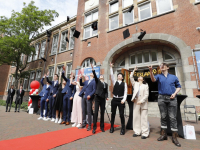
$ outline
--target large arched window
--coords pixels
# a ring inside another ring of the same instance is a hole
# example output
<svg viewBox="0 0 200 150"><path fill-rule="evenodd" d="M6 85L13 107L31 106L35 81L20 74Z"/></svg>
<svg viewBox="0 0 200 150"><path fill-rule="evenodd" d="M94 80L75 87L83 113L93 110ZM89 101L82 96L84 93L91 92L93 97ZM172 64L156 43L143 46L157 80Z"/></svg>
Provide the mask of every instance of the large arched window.
<svg viewBox="0 0 200 150"><path fill-rule="evenodd" d="M92 58L88 58L84 60L81 66L83 68L91 67L91 64L96 65L96 63L94 59Z"/></svg>
<svg viewBox="0 0 200 150"><path fill-rule="evenodd" d="M164 51L163 56L164 61L170 61L175 60L174 56L171 54L167 52L165 52Z"/></svg>

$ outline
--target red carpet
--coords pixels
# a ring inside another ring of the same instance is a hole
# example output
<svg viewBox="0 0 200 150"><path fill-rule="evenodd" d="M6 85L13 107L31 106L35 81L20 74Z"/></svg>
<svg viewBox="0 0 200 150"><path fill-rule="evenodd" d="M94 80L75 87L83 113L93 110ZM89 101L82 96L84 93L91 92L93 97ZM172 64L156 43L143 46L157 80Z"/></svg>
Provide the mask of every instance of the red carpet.
<svg viewBox="0 0 200 150"><path fill-rule="evenodd" d="M66 129L50 132L36 135L19 138L15 139L7 140L0 141L0 150L46 150L54 148L74 141L80 139L93 135L92 132L93 131L88 131L85 129L79 129L75 127L71 128ZM100 123L97 123L97 127L96 134L101 132L100 127ZM110 124L106 123L105 124L105 130L109 130L110 128ZM113 127L118 127L118 125L116 125Z"/></svg>

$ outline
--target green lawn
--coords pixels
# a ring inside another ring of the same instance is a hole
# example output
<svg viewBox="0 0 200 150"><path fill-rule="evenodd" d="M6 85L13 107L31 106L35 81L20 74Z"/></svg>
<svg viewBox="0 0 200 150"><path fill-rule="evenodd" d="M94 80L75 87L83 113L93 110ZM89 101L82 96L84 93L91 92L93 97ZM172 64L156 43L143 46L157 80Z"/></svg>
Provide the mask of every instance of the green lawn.
<svg viewBox="0 0 200 150"><path fill-rule="evenodd" d="M27 110L28 108L28 102L23 102L21 105L21 109ZM0 100L0 105L2 106L6 106L6 101L2 100ZM13 102L12 105L12 107L15 107L15 102Z"/></svg>

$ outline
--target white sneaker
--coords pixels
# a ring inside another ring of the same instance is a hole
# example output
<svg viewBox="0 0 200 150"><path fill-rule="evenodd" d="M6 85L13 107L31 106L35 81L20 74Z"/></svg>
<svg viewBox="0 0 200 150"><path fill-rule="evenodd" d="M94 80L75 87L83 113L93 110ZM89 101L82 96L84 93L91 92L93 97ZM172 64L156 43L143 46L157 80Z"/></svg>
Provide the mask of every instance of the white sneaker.
<svg viewBox="0 0 200 150"><path fill-rule="evenodd" d="M51 122L54 122L55 120L55 118L52 118Z"/></svg>
<svg viewBox="0 0 200 150"><path fill-rule="evenodd" d="M58 122L58 124L62 123L62 119L60 118Z"/></svg>
<svg viewBox="0 0 200 150"><path fill-rule="evenodd" d="M75 127L77 125L76 121L72 126L73 127Z"/></svg>
<svg viewBox="0 0 200 150"><path fill-rule="evenodd" d="M42 120L44 118L40 116L37 120Z"/></svg>
<svg viewBox="0 0 200 150"><path fill-rule="evenodd" d="M47 117L44 117L43 120L46 121L47 119Z"/></svg>
<svg viewBox="0 0 200 150"><path fill-rule="evenodd" d="M81 127L81 123L80 123L76 126L77 128Z"/></svg>
<svg viewBox="0 0 200 150"><path fill-rule="evenodd" d="M52 119L50 118L45 117L47 118L43 120L46 121L48 121Z"/></svg>
<svg viewBox="0 0 200 150"><path fill-rule="evenodd" d="M58 118L56 118L55 123L58 123Z"/></svg>

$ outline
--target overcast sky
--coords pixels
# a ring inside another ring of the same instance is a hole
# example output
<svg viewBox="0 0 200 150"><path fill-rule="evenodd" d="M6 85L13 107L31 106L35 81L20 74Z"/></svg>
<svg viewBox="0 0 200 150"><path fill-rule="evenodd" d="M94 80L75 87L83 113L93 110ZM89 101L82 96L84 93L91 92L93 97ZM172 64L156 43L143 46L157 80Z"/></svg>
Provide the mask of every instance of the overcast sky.
<svg viewBox="0 0 200 150"><path fill-rule="evenodd" d="M56 21L52 22L52 26L56 25L66 20L67 16L74 17L77 13L78 0L34 0L35 2L35 4L40 10L49 9L57 11L59 13L59 17L54 20ZM14 10L17 12L19 12L21 11L23 6L23 2L26 2L26 4L30 3L31 0L0 0L0 16L4 16L9 17L11 16L11 11ZM49 27L45 27L45 29L51 28Z"/></svg>

